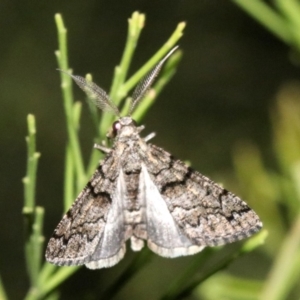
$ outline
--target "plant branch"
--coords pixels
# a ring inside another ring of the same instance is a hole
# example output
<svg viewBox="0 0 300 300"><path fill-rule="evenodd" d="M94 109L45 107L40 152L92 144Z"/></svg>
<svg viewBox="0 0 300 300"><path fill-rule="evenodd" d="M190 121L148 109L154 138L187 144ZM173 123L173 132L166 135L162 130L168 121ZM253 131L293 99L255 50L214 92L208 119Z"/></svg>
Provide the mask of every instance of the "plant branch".
<svg viewBox="0 0 300 300"><path fill-rule="evenodd" d="M0 299L3 300L8 300L8 298L6 294L2 280L1 276L0 278Z"/></svg>
<svg viewBox="0 0 300 300"><path fill-rule="evenodd" d="M125 286L127 282L131 280L133 276L137 274L148 262L149 264L152 254L152 253L149 249L145 248L135 256L133 260L130 264L119 277L113 283L107 290L105 290L101 297L101 299L111 299L121 290L123 286Z"/></svg>
<svg viewBox="0 0 300 300"><path fill-rule="evenodd" d="M289 292L296 282L299 282L300 270L300 213L298 216L288 234L282 244L278 254L276 258L272 268L266 281L260 299L267 299L274 300L287 299Z"/></svg>
<svg viewBox="0 0 300 300"><path fill-rule="evenodd" d="M132 116L132 118L138 122L143 118L146 113L154 103L157 97L166 85L176 73L176 69L180 61L182 56L182 52L180 51L176 51L169 59L161 74L159 78L152 89L148 92L144 98L139 104L137 108L135 110Z"/></svg>
<svg viewBox="0 0 300 300"><path fill-rule="evenodd" d="M28 136L26 137L27 149L27 171L26 175L23 179L24 189L25 194L24 197L25 201L23 210L24 214L31 213L33 212L35 205L36 176L38 160L40 156L40 153L36 152L36 135L35 120L34 116L29 114L27 118L28 128Z"/></svg>
<svg viewBox="0 0 300 300"><path fill-rule="evenodd" d="M182 36L183 35L183 31L186 25L186 22L182 22L177 25L177 26L175 30L169 39L165 43L152 57L148 62L126 81L122 87L121 86L120 96L124 97L133 87L137 85L137 84L155 65L164 57L167 52L169 52Z"/></svg>
<svg viewBox="0 0 300 300"><path fill-rule="evenodd" d="M284 18L267 4L260 0L253 0L249 1L241 0L232 0L235 4L239 6L250 15L275 35L287 44L291 44L293 39L293 38Z"/></svg>
<svg viewBox="0 0 300 300"><path fill-rule="evenodd" d="M240 249L229 255L224 259L208 270L197 276L186 285L182 285L179 289L169 290L168 294L166 294L160 299L164 300L168 300L183 299L187 296L191 294L194 289L201 283L208 278L217 272L227 267L231 262L235 260L242 255L243 255L252 251L259 246L263 244L267 235L267 230L263 230L256 235L252 237L243 244Z"/></svg>
<svg viewBox="0 0 300 300"><path fill-rule="evenodd" d="M145 19L145 15L138 12L134 12L131 17L128 21L128 31L127 40L125 46L120 64L115 68L114 77L111 88L110 93L110 97L116 105L119 105L121 101L124 96L121 92L121 87L123 84L127 75L128 70L130 66L139 37L144 25ZM108 129L111 124L114 117L109 114L104 113L101 120L100 125L100 131L101 137L104 137Z"/></svg>
<svg viewBox="0 0 300 300"><path fill-rule="evenodd" d="M85 174L83 162L80 145L75 122L74 117L74 103L72 89L72 82L71 77L61 71L60 74L62 83L61 86L62 89L64 106L67 124L67 129L72 156L73 162L75 166L77 182L77 187L83 187L85 183ZM58 33L59 50L55 52L57 59L58 64L60 69L70 72L68 68L67 41L67 31L64 25L63 20L60 14L56 14L55 17ZM71 160L66 159L67 163Z"/></svg>

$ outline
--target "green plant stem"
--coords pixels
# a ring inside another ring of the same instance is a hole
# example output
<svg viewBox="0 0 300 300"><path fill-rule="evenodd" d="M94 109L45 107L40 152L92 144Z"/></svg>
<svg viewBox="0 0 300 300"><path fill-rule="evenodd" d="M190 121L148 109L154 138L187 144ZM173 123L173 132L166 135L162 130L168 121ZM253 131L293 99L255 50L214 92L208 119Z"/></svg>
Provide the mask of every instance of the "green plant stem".
<svg viewBox="0 0 300 300"><path fill-rule="evenodd" d="M173 299L173 297L179 293L181 288L188 282L199 269L217 249L215 248L206 248L201 254L196 257L184 271L180 273L180 275L171 283L161 299Z"/></svg>
<svg viewBox="0 0 300 300"><path fill-rule="evenodd" d="M74 114L74 109L73 102L74 104L72 89L72 81L70 77L64 73L60 74L62 83L61 86L63 94L63 99L65 112L67 123L67 130L74 163L76 172L77 184L78 187L83 187L85 183L85 174L83 162L79 140L75 123ZM55 52L57 58L58 64L60 69L68 71L67 41L67 31L64 25L63 20L60 14L56 14L55 17L58 33L59 50Z"/></svg>
<svg viewBox="0 0 300 300"><path fill-rule="evenodd" d="M98 138L100 137L99 126L99 113L98 115L99 110L97 106L95 105L94 101L91 101L87 96L87 102L92 119L96 130L96 137ZM93 80L92 75L88 73L89 74L86 74L85 78L87 82L92 82Z"/></svg>
<svg viewBox="0 0 300 300"><path fill-rule="evenodd" d="M154 66L163 58L165 54L171 50L176 44L181 37L182 37L184 28L185 28L186 24L185 22L180 22L177 26L175 30L165 44L154 54L150 60L132 76L127 80L121 88L120 95L125 96Z"/></svg>
<svg viewBox="0 0 300 300"><path fill-rule="evenodd" d="M111 99L118 105L123 97L125 97L127 94L154 66L177 42L182 37L184 28L187 25L183 22L179 23L174 32L161 49L138 71L125 83L124 83L137 42L145 21L145 15L134 12L131 19L129 20L128 33L127 39L123 56L122 57L120 65L116 67L115 74L110 94ZM100 139L103 140L107 132L113 121L114 117L108 114L103 114L100 124L99 130L100 134ZM146 109L151 106L155 97L153 97L155 93L149 93L148 98L143 100L144 104L140 104L140 108L135 112L135 116L140 120L144 114ZM93 151L87 169L89 175L96 166L100 156L99 152ZM165 78L160 80L154 88L156 89L158 93L172 76L172 72L170 69L170 73L166 73ZM174 53L179 61L179 54ZM172 61L177 61L171 57Z"/></svg>
<svg viewBox="0 0 300 300"><path fill-rule="evenodd" d="M35 197L36 177L38 161L40 154L36 150L36 134L35 119L33 115L28 115L27 119L28 125L28 136L26 137L28 157L27 160L27 169L26 176L23 180L25 193L24 198L25 198L23 212L25 219L26 237L25 250L26 264L30 279L31 288L29 294L33 295L38 294L40 286L39 283L39 273L41 268L42 248L44 239L42 234L44 214L44 209L41 207L35 206Z"/></svg>
<svg viewBox="0 0 300 300"><path fill-rule="evenodd" d="M61 267L45 282L44 283L41 289L41 295L43 295L47 294L51 292L61 284L69 277L77 271L78 271L80 267L75 267L77 266L73 267Z"/></svg>
<svg viewBox="0 0 300 300"><path fill-rule="evenodd" d="M146 113L154 103L157 97L163 89L165 86L171 79L174 75L176 71L177 66L180 61L182 56L182 52L180 51L176 51L169 59L159 78L152 89L151 89L140 103L134 112L132 116L135 121L139 122L143 118Z"/></svg>
<svg viewBox="0 0 300 300"><path fill-rule="evenodd" d="M139 37L144 25L145 19L145 15L138 12L134 12L131 17L128 21L128 30L127 39L121 61L119 65L115 67L114 77L111 88L110 93L110 97L116 105L119 105L121 100L124 96L121 92L121 87L125 80ZM104 137L107 131L113 120L114 116L104 113L101 120L100 125L100 131L101 137Z"/></svg>
<svg viewBox="0 0 300 300"><path fill-rule="evenodd" d="M43 281L39 289L31 288L25 298L25 300L34 300L43 299L44 296L53 292L55 288L56 288L61 284L69 277L77 271L80 267L61 267L58 269L57 267L57 272L56 272L50 276L48 276L47 280Z"/></svg>
<svg viewBox="0 0 300 300"><path fill-rule="evenodd" d="M267 4L260 0L253 0L249 1L241 0L232 0L235 4L239 6L255 19L269 30L276 36L287 44L291 44L293 40L292 34L291 33L283 17L279 14Z"/></svg>
<svg viewBox="0 0 300 300"><path fill-rule="evenodd" d="M130 64L132 60L137 43L142 29L143 29L145 20L145 15L137 12L133 12L132 17L127 21L129 22L127 39L125 47L120 64L120 65L115 68L115 73L110 94L111 98L114 99L116 105L118 105L121 99L124 95L120 94L120 88L124 82L126 78Z"/></svg>
<svg viewBox="0 0 300 300"><path fill-rule="evenodd" d="M209 279L198 288L195 294L201 299L203 298L209 300L221 299L242 300L257 300L260 293L262 289L262 281L259 280L247 279L244 278L239 275L237 276L231 275L227 271L223 272L220 272Z"/></svg>
<svg viewBox="0 0 300 300"><path fill-rule="evenodd" d="M171 79L174 75L177 67L182 57L182 51L176 51L169 59L161 74L159 78L153 87L139 104L139 105L132 115L133 119L137 121L137 122L141 121L144 116L149 109L154 104L155 100L165 86ZM89 164L88 163L87 175L90 176L95 169L95 167L100 157L101 152L93 150ZM126 115L130 106L130 101L126 101L121 113L121 115Z"/></svg>
<svg viewBox="0 0 300 300"><path fill-rule="evenodd" d="M77 186L77 190L76 187L74 192L75 182L74 183L75 175L75 164L72 153L71 145L69 142L66 147L65 165L64 184L64 212L66 212L71 206L74 200L74 197L76 197L79 191L82 187L81 185ZM80 119L82 104L79 102L75 102L73 106L73 113L74 127L78 132Z"/></svg>
<svg viewBox="0 0 300 300"><path fill-rule="evenodd" d="M96 133L96 137L94 141L95 143L100 144L101 142L100 137L101 137L100 128L99 124L100 124L99 120L98 109L94 104L93 102L88 99L87 100L92 119L95 126ZM100 151L96 151L93 147L90 157L86 173L88 178L92 175L95 170L96 165L99 160L103 155ZM92 76L89 74L86 75L86 80L88 81L92 81ZM102 139L104 139L103 135Z"/></svg>
<svg viewBox="0 0 300 300"><path fill-rule="evenodd" d="M1 277L0 278L0 299L2 300L6 300L8 299L5 291L3 283Z"/></svg>
<svg viewBox="0 0 300 300"><path fill-rule="evenodd" d="M242 255L243 255L252 251L259 246L263 244L268 232L264 230L263 230L255 236L244 242L240 249L232 253L205 272L197 276L186 285L180 287L180 289L175 290L171 290L165 295L160 299L164 300L168 300L183 299L187 296L191 294L194 289L201 283L208 278L217 272L227 267L231 262L235 260Z"/></svg>
<svg viewBox="0 0 300 300"><path fill-rule="evenodd" d="M31 185L29 192L26 187L29 183L35 182L34 172L31 170L37 170L31 166L32 162L28 160L30 162L27 173L30 174L24 179L25 187L25 201L24 213L31 212L30 225L29 227L30 233L26 247L27 264L31 280L31 287L25 299L30 300L41 299L41 297L48 293L79 268L59 269L46 263L41 270L42 244L43 240L42 233L42 229L44 210L39 207L34 208L34 189ZM74 196L74 178L77 177L77 189L81 188L85 181L85 177L82 157L77 132L79 127L79 123L81 111L81 102L74 103L71 87L71 82L70 78L61 73L62 83L62 88L64 99L64 105L67 122L67 126L69 138L69 142L66 149L65 182L64 200L65 206L69 208L71 202ZM58 31L59 45L59 51L55 51L60 69L68 70L67 49L66 32L61 15L57 14L55 17ZM27 138L29 158L34 157L35 141L34 136L35 132L33 116L28 118L29 128L29 137ZM34 180L28 180L27 178L34 178Z"/></svg>
<svg viewBox="0 0 300 300"><path fill-rule="evenodd" d="M36 177L38 160L40 156L40 153L36 152L36 135L35 120L34 116L29 114L27 118L28 128L28 136L26 137L27 149L27 172L25 178L23 178L24 189L25 193L24 198L25 199L24 206L24 214L33 212L35 204Z"/></svg>
<svg viewBox="0 0 300 300"><path fill-rule="evenodd" d="M125 286L128 281L131 280L134 275L138 272L148 263L149 263L152 255L152 253L149 249L145 248L135 256L133 260L130 264L125 270L119 277L118 279L114 281L112 285L106 290L104 292L101 297L101 299L111 299L121 290L123 286Z"/></svg>
<svg viewBox="0 0 300 300"><path fill-rule="evenodd" d="M127 94L155 65L178 41L182 37L184 28L187 25L183 22L179 23L175 30L167 41L154 56L127 81L124 83L125 78L137 43L140 32L142 30L144 22L144 15L134 12L129 22L127 41L120 65L115 68L115 77L118 77L113 82L110 94L111 99L117 104L119 104L122 98L126 96ZM108 114L103 114L100 124L100 139L103 140L115 117ZM135 116L140 120L144 114L146 108L150 107L154 99L154 93L149 93L148 99L144 99L146 103L139 105L139 107L135 113ZM96 166L100 156L97 152L94 151L88 165L88 175L91 171ZM162 77L155 87L158 94L165 84ZM167 72L165 77L166 83L172 76L172 70L168 75ZM173 55L179 59L180 54ZM177 60L171 57L172 61L176 61ZM125 71L121 71L124 67Z"/></svg>
<svg viewBox="0 0 300 300"><path fill-rule="evenodd" d="M55 265L45 262L41 270L39 275L40 285L43 285L48 279L49 278L58 270L58 267Z"/></svg>
<svg viewBox="0 0 300 300"><path fill-rule="evenodd" d="M300 32L299 34L300 26L300 20L299 16L300 12L300 5L298 1L294 0L275 0L275 2L278 8L287 19L286 26L290 28L289 29L293 39L293 44L300 52Z"/></svg>
<svg viewBox="0 0 300 300"><path fill-rule="evenodd" d="M300 213L298 216L288 234L282 244L278 254L272 268L266 281L260 299L265 300L263 299L273 300L288 299L288 294L291 289L295 283L299 282L300 270Z"/></svg>
<svg viewBox="0 0 300 300"><path fill-rule="evenodd" d="M26 246L26 257L30 258L26 261L30 261L28 268L30 271L31 287L29 291L28 297L34 297L31 299L37 299L40 292L40 288L41 288L39 275L41 267L42 252L44 239L42 235L42 229L44 214L44 209L41 207L36 207L35 212L35 218L34 222L32 226L32 233Z"/></svg>
<svg viewBox="0 0 300 300"><path fill-rule="evenodd" d="M72 157L72 152L70 144L67 144L65 158L65 163L64 184L64 212L65 212L69 209L71 205L74 200L74 165Z"/></svg>
<svg viewBox="0 0 300 300"><path fill-rule="evenodd" d="M253 205L258 214L263 221L264 227L269 229L269 234L268 243L266 243L265 248L271 257L275 254L285 235L285 227L280 208L278 206L277 200L280 194L279 187L281 181L277 180L270 172L265 169L262 156L256 146L249 142L241 142L234 147L234 152L233 159L235 167L235 171L236 175L239 180L242 191L243 190L248 202L250 206ZM264 199L264 201L257 202L257 199Z"/></svg>
<svg viewBox="0 0 300 300"><path fill-rule="evenodd" d="M293 185L295 188L295 192L296 198L294 195L294 203L293 203L296 211L295 211L298 215L300 212L300 188L299 184L300 180L300 162L298 161L296 162L295 162L291 168L290 174L291 172L291 178Z"/></svg>
<svg viewBox="0 0 300 300"><path fill-rule="evenodd" d="M27 119L28 127L28 136L26 137L27 147L27 170L25 178L23 179L24 187L24 203L23 212L25 220L26 235L25 250L26 264L32 288L38 288L38 274L40 269L42 238L43 209L39 207L35 207L35 199L36 177L38 161L40 153L36 152L36 134L35 119L33 115L28 115Z"/></svg>
<svg viewBox="0 0 300 300"><path fill-rule="evenodd" d="M36 207L35 210L35 218L33 226L33 230L30 245L31 243L30 252L32 252L27 254L32 256L32 264L31 268L34 273L34 286L39 287L39 274L41 267L42 252L44 239L42 232L43 232L44 210L42 207Z"/></svg>
<svg viewBox="0 0 300 300"><path fill-rule="evenodd" d="M45 300L58 300L60 299L60 295L58 291L54 291L44 297Z"/></svg>

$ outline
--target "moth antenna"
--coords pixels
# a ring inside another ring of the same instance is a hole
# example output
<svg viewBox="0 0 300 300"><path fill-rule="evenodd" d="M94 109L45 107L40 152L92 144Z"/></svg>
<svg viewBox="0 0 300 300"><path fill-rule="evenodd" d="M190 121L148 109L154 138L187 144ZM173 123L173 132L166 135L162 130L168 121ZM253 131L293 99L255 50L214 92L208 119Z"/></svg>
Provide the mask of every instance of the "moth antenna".
<svg viewBox="0 0 300 300"><path fill-rule="evenodd" d="M138 83L132 95L131 102L131 104L129 112L129 116L131 116L134 110L137 105L149 90L155 79L159 73L163 65L168 58L177 50L178 46L175 46L174 48L170 50L166 56Z"/></svg>
<svg viewBox="0 0 300 300"><path fill-rule="evenodd" d="M65 71L58 69L61 72L70 76L75 82L87 95L92 101L95 105L103 111L112 113L117 116L120 116L120 113L117 107L112 101L107 93L101 88L93 82L89 81L82 77L81 76L73 75Z"/></svg>

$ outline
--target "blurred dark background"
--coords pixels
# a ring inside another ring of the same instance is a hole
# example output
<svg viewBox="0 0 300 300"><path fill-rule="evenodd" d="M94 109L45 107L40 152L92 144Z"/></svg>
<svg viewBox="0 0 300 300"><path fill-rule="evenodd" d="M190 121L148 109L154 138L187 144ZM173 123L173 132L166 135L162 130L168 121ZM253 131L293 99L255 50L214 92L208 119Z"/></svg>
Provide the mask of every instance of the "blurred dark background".
<svg viewBox="0 0 300 300"><path fill-rule="evenodd" d="M37 148L42 155L39 163L37 187L37 203L46 209L44 234L47 241L61 217L64 161L66 138L65 122L60 87L60 81L54 51L58 48L54 14L61 13L68 31L69 62L75 74L92 73L96 82L105 89L109 90L114 67L120 60L127 33L127 20L135 10L146 13L146 23L130 71L130 75L141 66L167 39L181 20L187 22L184 36L179 43L184 55L176 75L163 92L144 120L148 132L154 131L158 134L153 142L184 160L189 160L195 168L216 180L220 174L230 174L232 167L232 147L241 140L250 140L260 146L266 159L272 164L269 112L279 87L299 76L299 72L289 61L288 48L275 38L230 1L211 0L198 1L194 0L152 1L135 0L111 1L16 1L1 0L0 5L0 94L1 104L0 117L1 159L0 244L0 266L2 279L11 299L23 299L28 287L28 279L24 262L23 245L24 238L22 212L23 200L23 188L21 180L25 174L26 162L26 145L24 139L27 133L26 117L29 112L36 116L37 128ZM184 264L189 258L170 260L155 257L140 275L140 285L129 285L123 292L121 300L128 296L143 299L140 294L141 290L153 293L147 299L155 299L155 290L164 285ZM95 288L99 290L119 273L133 256L129 249L125 260L113 269L90 272L83 267L64 287L62 299L95 299L92 292ZM93 145L93 129L86 105L84 103L81 132L82 146L87 159ZM76 88L77 99L84 99L83 93ZM155 277L150 286L147 280ZM161 276L157 276L157 268ZM91 295L87 296L89 288Z"/></svg>

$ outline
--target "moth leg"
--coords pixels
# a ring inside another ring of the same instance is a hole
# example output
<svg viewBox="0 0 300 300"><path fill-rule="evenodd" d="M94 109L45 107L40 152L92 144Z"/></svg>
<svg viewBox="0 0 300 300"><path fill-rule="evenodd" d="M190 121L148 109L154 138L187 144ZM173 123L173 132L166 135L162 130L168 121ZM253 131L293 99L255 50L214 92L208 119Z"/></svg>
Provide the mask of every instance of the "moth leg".
<svg viewBox="0 0 300 300"><path fill-rule="evenodd" d="M95 143L94 146L94 148L99 150L104 153L109 154L112 150L109 148L103 145L100 145Z"/></svg>
<svg viewBox="0 0 300 300"><path fill-rule="evenodd" d="M138 238L133 235L130 239L131 243L131 249L134 251L140 251L144 246L144 241L142 239Z"/></svg>
<svg viewBox="0 0 300 300"><path fill-rule="evenodd" d="M137 128L138 133L139 133L146 128L144 127L146 126L142 125L138 127Z"/></svg>
<svg viewBox="0 0 300 300"><path fill-rule="evenodd" d="M153 132L151 133L144 138L144 141L147 142L156 136L156 133Z"/></svg>

